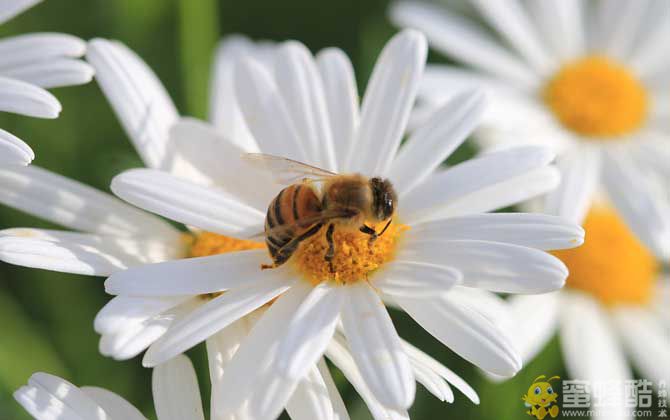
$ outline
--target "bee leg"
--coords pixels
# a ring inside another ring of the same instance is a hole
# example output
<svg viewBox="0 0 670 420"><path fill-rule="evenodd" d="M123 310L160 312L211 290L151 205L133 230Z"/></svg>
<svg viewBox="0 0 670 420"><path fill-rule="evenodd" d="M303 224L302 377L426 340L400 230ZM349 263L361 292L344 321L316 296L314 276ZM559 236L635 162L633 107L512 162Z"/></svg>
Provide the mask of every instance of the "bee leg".
<svg viewBox="0 0 670 420"><path fill-rule="evenodd" d="M365 224L358 229L363 233L370 235L369 241L369 245L372 246L376 240L378 236L379 236L375 230Z"/></svg>
<svg viewBox="0 0 670 420"><path fill-rule="evenodd" d="M326 232L326 238L328 245L328 249L325 255L324 259L328 262L331 274L335 272L334 267L332 261L334 257L334 245L333 238L334 228L334 224L330 224Z"/></svg>

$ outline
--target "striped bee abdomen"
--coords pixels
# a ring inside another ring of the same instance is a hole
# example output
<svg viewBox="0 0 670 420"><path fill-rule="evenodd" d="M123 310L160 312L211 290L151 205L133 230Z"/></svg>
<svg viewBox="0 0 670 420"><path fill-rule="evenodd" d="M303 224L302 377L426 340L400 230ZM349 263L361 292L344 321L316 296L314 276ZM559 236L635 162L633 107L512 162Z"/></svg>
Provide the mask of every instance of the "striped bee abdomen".
<svg viewBox="0 0 670 420"><path fill-rule="evenodd" d="M265 225L266 243L275 265L281 265L293 254L300 241L316 233L321 226L312 224L300 225L301 221L306 221L316 217L321 213L322 207L319 198L311 186L303 184L294 184L282 190L269 205L266 216Z"/></svg>

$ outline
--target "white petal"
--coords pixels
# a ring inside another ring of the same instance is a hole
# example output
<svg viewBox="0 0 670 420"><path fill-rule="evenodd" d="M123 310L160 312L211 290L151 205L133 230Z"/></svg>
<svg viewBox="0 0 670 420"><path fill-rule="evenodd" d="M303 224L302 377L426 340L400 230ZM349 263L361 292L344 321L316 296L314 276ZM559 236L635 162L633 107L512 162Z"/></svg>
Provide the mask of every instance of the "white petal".
<svg viewBox="0 0 670 420"><path fill-rule="evenodd" d="M144 265L116 273L105 281L105 290L110 294L120 294L130 296L148 296L152 297L163 296L194 295L218 292L246 285L250 282L260 281L270 278L277 278L274 271L261 271L260 264L268 252L264 250L250 250L203 257L174 260L161 263Z"/></svg>
<svg viewBox="0 0 670 420"><path fill-rule="evenodd" d="M462 273L464 286L481 288L502 293L544 293L562 288L568 275L567 267L557 258L545 252L535 249L506 243L470 240L442 240L418 240L405 246L399 253L397 258L401 260L425 262L454 268Z"/></svg>
<svg viewBox="0 0 670 420"><path fill-rule="evenodd" d="M146 419L139 410L127 401L118 395L112 392L102 388L86 386L87 387L81 387L81 390L102 407L111 419L136 420L144 420Z"/></svg>
<svg viewBox="0 0 670 420"><path fill-rule="evenodd" d="M0 74L45 88L50 88L66 86L79 85L87 83L93 78L94 71L92 67L82 61L68 58L55 58L42 61L22 64L0 69Z"/></svg>
<svg viewBox="0 0 670 420"><path fill-rule="evenodd" d="M350 418L343 400L332 377L329 369L323 357L318 363L317 366L326 386L334 413L333 420L350 420Z"/></svg>
<svg viewBox="0 0 670 420"><path fill-rule="evenodd" d="M472 132L480 120L484 107L484 95L479 91L469 91L457 95L435 112L428 121L416 130L401 149L392 164L389 175L399 196L401 197L428 177Z"/></svg>
<svg viewBox="0 0 670 420"><path fill-rule="evenodd" d="M280 188L272 181L272 177L257 168L250 165L241 158L244 153L242 149L223 137L220 131L212 126L192 118L182 118L170 128L170 137L169 150L174 152L175 161L172 167L172 172L183 178L194 180L193 173L202 177L206 180L206 184L218 186L244 202L256 208L265 212L268 205L276 195ZM184 165L183 169L178 168L179 164Z"/></svg>
<svg viewBox="0 0 670 420"><path fill-rule="evenodd" d="M664 326L653 313L643 308L633 307L622 307L613 311L613 319L634 364L640 371L643 378L651 380L655 384L670 379L670 353L668 349L670 345L670 339Z"/></svg>
<svg viewBox="0 0 670 420"><path fill-rule="evenodd" d="M59 33L32 33L11 37L7 37L0 40L0 73L7 68L22 64L33 63L50 59L70 57L73 58L80 57L86 52L86 43L82 40L72 35Z"/></svg>
<svg viewBox="0 0 670 420"><path fill-rule="evenodd" d="M323 83L312 55L304 45L295 41L288 41L278 48L274 64L274 73L277 87L284 101L289 115L307 153L308 162L328 170L337 171L333 141Z"/></svg>
<svg viewBox="0 0 670 420"><path fill-rule="evenodd" d="M220 412L214 414L222 418L226 418L246 407L250 411L249 418L274 418L280 414L298 382L284 378L276 371L276 358L279 339L287 332L286 325L295 310L307 295L309 288L293 287L277 299L254 326L247 338L243 341L235 356L224 372L220 388L226 391L217 404Z"/></svg>
<svg viewBox="0 0 670 420"><path fill-rule="evenodd" d="M554 169L546 166L555 156L547 148L528 146L524 146L486 154L459 164L435 174L404 196L398 212L406 223L415 223L421 220L433 219L440 216L464 214L494 210L501 205L508 205L556 187L558 180Z"/></svg>
<svg viewBox="0 0 670 420"><path fill-rule="evenodd" d="M408 242L416 240L436 240L446 238L450 240L479 240L505 243L544 250L568 249L581 245L584 240L584 230L579 226L560 217L548 215L528 213L486 213L442 219L415 225L403 235Z"/></svg>
<svg viewBox="0 0 670 420"><path fill-rule="evenodd" d="M648 80L670 68L670 58L667 51L667 45L663 42L670 38L670 22L668 19L668 13L667 4L661 1L656 3L660 9L657 14L660 19L654 25L650 25L647 32L639 41L633 50L629 59L629 66L640 78Z"/></svg>
<svg viewBox="0 0 670 420"><path fill-rule="evenodd" d="M114 235L123 237L134 236L141 236L159 238L174 243L179 240L179 232L167 223L155 217L124 203L110 195L56 174L32 165L25 167L19 167L8 170L0 169L0 202L35 216L72 229L104 235Z"/></svg>
<svg viewBox="0 0 670 420"><path fill-rule="evenodd" d="M330 342L327 352L328 358L341 370L344 375L364 401L375 420L409 420L409 414L404 410L396 411L381 404L370 390L366 382L361 375L360 371L356 364L344 338L340 335L336 334L335 339Z"/></svg>
<svg viewBox="0 0 670 420"><path fill-rule="evenodd" d="M531 88L539 84L539 79L523 62L514 56L481 29L479 25L462 17L447 12L446 8L419 2L399 1L392 5L391 14L391 20L401 26L417 28L426 33L432 47L445 54L483 71L492 73L524 88Z"/></svg>
<svg viewBox="0 0 670 420"><path fill-rule="evenodd" d="M386 294L391 296L396 295L414 297L424 297L436 294L444 293L462 281L462 274L454 268L425 263L396 260L388 264L381 272L377 273L372 284Z"/></svg>
<svg viewBox="0 0 670 420"><path fill-rule="evenodd" d="M264 213L241 202L235 197L218 188L203 186L181 179L162 171L149 169L133 169L116 176L112 181L111 188L116 195L132 204L175 221L194 226L204 230L231 236L244 236L261 231L265 217Z"/></svg>
<svg viewBox="0 0 670 420"><path fill-rule="evenodd" d="M172 244L148 239L144 240L49 230L17 228L0 231L0 259L7 262L18 265L86 275L107 276L132 266L163 261L167 259L181 257L183 253L178 243Z"/></svg>
<svg viewBox="0 0 670 420"><path fill-rule="evenodd" d="M610 56L625 62L629 59L632 48L635 42L639 27L643 22L644 15L651 3L647 1L633 3L625 1L619 3L616 7L611 9L614 12L608 17L612 18L601 22L600 31L601 38L597 39L599 49Z"/></svg>
<svg viewBox="0 0 670 420"><path fill-rule="evenodd" d="M25 82L5 77L0 76L0 111L14 113L33 117L44 118L56 118L59 114L61 110L61 106L57 99L49 92L41 88Z"/></svg>
<svg viewBox="0 0 670 420"><path fill-rule="evenodd" d="M521 3L517 0L509 0L505 2L474 0L472 3L477 7L483 16L519 53L528 62L529 62L537 73L544 75L553 70L556 64L546 52L543 45L539 41L539 37L532 24Z"/></svg>
<svg viewBox="0 0 670 420"><path fill-rule="evenodd" d="M244 36L235 34L226 36L219 42L214 55L214 61L211 74L209 119L224 136L243 150L249 152L258 152L258 146L254 138L247 128L236 100L233 73L236 62L246 55L258 55L258 46Z"/></svg>
<svg viewBox="0 0 670 420"><path fill-rule="evenodd" d="M666 260L670 257L670 205L665 199L666 195L661 179L652 174L645 173L628 155L608 151L604 156L603 163L603 181L610 198L627 224L640 240L661 259Z"/></svg>
<svg viewBox="0 0 670 420"><path fill-rule="evenodd" d="M34 153L28 145L10 133L1 129L0 130L0 165L19 165L24 166L29 164L34 158Z"/></svg>
<svg viewBox="0 0 670 420"><path fill-rule="evenodd" d="M262 152L304 161L308 159L309 155L301 143L297 128L293 124L288 111L287 106L280 94L278 89L267 69L259 63L248 58L244 58L237 63L234 72L235 91L239 106L248 128L253 135L259 147Z"/></svg>
<svg viewBox="0 0 670 420"><path fill-rule="evenodd" d="M94 321L94 330L100 334L107 334L119 331L129 325L136 324L158 315L165 311L182 303L187 300L190 296L179 296L154 298L144 297L122 296L114 296L97 314Z"/></svg>
<svg viewBox="0 0 670 420"><path fill-rule="evenodd" d="M35 418L39 420L59 420L64 419L71 420L111 420L108 414L92 399L76 386L61 378L45 373L35 373L30 377L28 384L14 393L14 398Z"/></svg>
<svg viewBox="0 0 670 420"><path fill-rule="evenodd" d="M417 92L425 64L427 53L427 43L422 33L414 30L404 30L393 37L386 45L378 58L367 86L361 109L361 118L354 149L350 150L347 168L354 172L359 172L369 175L386 175L402 139Z"/></svg>
<svg viewBox="0 0 670 420"><path fill-rule="evenodd" d="M311 291L295 311L288 322L288 332L280 341L277 356L277 368L280 373L294 380L298 380L304 376L308 368L316 363L323 354L335 330L345 295L340 286L322 283L315 287L299 284L294 287L309 287Z"/></svg>
<svg viewBox="0 0 670 420"><path fill-rule="evenodd" d="M455 300L467 306L487 319L498 328L505 330L506 327L514 322L511 313L508 302L496 293L485 290L462 286L456 286L449 291L449 296Z"/></svg>
<svg viewBox="0 0 670 420"><path fill-rule="evenodd" d="M186 356L178 356L168 362L154 368L152 379L153 395L157 417L162 420L204 419L200 393L195 371L192 364Z"/></svg>
<svg viewBox="0 0 670 420"><path fill-rule="evenodd" d="M191 348L242 317L265 304L287 290L290 286L292 280L277 274L274 278L265 278L252 282L245 286L230 290L206 303L172 325L168 332L147 351L143 360L144 366L155 366Z"/></svg>
<svg viewBox="0 0 670 420"><path fill-rule="evenodd" d="M603 307L589 296L576 292L562 292L562 303L560 337L564 359L568 373L572 377L591 382L607 382L621 384L625 381L632 379L632 373L625 359L621 346L616 337L608 316ZM616 420L631 419L630 415L625 415L624 399L608 393L622 390L604 387L600 393L592 396L593 404L602 404L606 402L608 407L608 419Z"/></svg>
<svg viewBox="0 0 670 420"><path fill-rule="evenodd" d="M348 172L349 168L344 166L354 144L357 129L359 122L359 99L356 81L353 67L348 57L342 50L335 48L327 48L317 53L316 60L323 83L330 122L331 136L333 143L337 166L340 172Z"/></svg>
<svg viewBox="0 0 670 420"><path fill-rule="evenodd" d="M138 153L149 168L165 168L170 163L165 161L167 155L165 144L168 138L168 130L178 117L177 111L161 82L146 64L137 55L122 44L102 39L95 39L89 42L86 57L88 61L95 69L97 81Z"/></svg>
<svg viewBox="0 0 670 420"><path fill-rule="evenodd" d="M415 391L415 382L407 356L402 349L401 343L390 317L379 297L368 284L356 284L344 287L346 294L341 316L346 337L352 347L352 354L361 373L371 391L382 404L397 410L406 409L413 403Z"/></svg>
<svg viewBox="0 0 670 420"><path fill-rule="evenodd" d="M319 370L315 365L308 366L308 371L304 378L300 381L294 392L286 405L286 410L292 420L307 420L320 419L329 420L334 419L333 407L329 398L327 387Z"/></svg>
<svg viewBox="0 0 670 420"><path fill-rule="evenodd" d="M478 396L474 389L461 378L453 372L444 366L439 362L409 343L403 340L403 347L413 363L419 364L439 375L450 384L457 388L460 391L475 404L479 404L480 401Z"/></svg>
<svg viewBox="0 0 670 420"><path fill-rule="evenodd" d="M467 306L448 296L444 295L430 299L415 299L403 297L396 297L397 303L420 325L445 345L465 359L488 372L503 376L514 376L521 368L521 360L506 337L486 318Z"/></svg>
<svg viewBox="0 0 670 420"><path fill-rule="evenodd" d="M527 3L529 10L533 15L537 30L543 34L546 41L561 60L568 60L582 54L586 46L586 42L584 30L584 11L586 4L580 0L563 0L559 1L532 1Z"/></svg>
<svg viewBox="0 0 670 420"><path fill-rule="evenodd" d="M545 201L545 213L557 215L575 223L581 224L592 204L595 191L599 184L601 166L600 165L600 152L597 148L579 147L561 155L557 160L556 165L561 173L561 184L547 195Z"/></svg>
<svg viewBox="0 0 670 420"><path fill-rule="evenodd" d="M14 0L5 2L0 6L0 24L1 24L11 19L15 16L21 13L27 9L41 2L43 0Z"/></svg>

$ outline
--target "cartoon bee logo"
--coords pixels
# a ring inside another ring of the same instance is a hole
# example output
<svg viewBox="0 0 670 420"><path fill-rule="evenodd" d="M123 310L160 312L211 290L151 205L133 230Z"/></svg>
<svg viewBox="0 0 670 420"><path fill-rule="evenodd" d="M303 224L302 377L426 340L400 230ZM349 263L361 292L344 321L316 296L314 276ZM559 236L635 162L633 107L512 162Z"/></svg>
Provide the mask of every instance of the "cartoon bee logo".
<svg viewBox="0 0 670 420"><path fill-rule="evenodd" d="M533 382L529 388L527 394L522 396L525 405L528 409L527 414L541 420L550 415L552 419L557 417L559 413L559 407L557 403L558 394L553 389L550 382L561 378L558 376L554 376L544 381L540 381L547 377L544 375L539 375Z"/></svg>

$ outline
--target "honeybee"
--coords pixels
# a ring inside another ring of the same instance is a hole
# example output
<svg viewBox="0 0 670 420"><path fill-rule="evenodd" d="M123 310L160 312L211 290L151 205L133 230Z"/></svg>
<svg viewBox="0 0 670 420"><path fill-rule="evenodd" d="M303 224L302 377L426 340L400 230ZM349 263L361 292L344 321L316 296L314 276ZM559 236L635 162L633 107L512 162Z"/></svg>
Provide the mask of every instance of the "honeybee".
<svg viewBox="0 0 670 420"><path fill-rule="evenodd" d="M264 228L265 240L273 261L271 265L262 265L263 269L279 267L291 257L302 241L316 234L325 226L328 249L325 255L325 261L330 265L330 271L335 272L332 263L335 253L333 238L335 227L346 229L356 229L370 236L370 245L385 232L391 222L397 202L397 195L390 181L377 177L369 178L359 174L339 174L287 158L265 154L251 153L243 156L246 161L271 172L279 183L289 186L281 190L268 206ZM388 221L381 232L377 233L366 221L377 223ZM322 184L320 189L316 188L317 181Z"/></svg>

